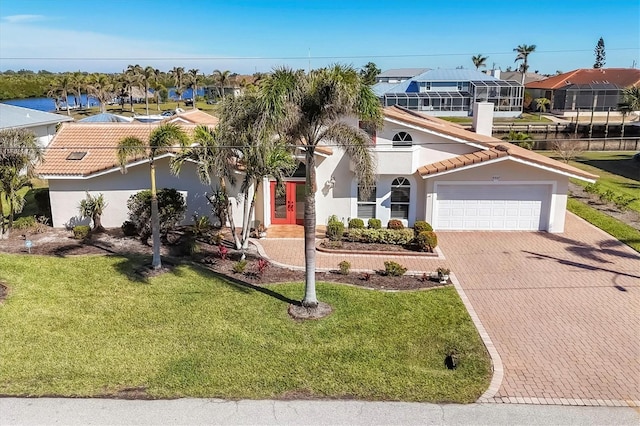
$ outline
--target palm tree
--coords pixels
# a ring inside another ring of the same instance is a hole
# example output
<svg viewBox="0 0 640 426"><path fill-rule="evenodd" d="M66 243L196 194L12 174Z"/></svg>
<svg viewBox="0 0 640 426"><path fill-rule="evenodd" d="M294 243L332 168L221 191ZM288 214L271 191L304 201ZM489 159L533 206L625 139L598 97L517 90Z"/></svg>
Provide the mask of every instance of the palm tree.
<svg viewBox="0 0 640 426"><path fill-rule="evenodd" d="M73 91L75 100L74 104L82 109L82 102L81 100L82 92L87 90L86 76L83 72L78 71L73 73L72 78L72 82L74 87ZM87 109L89 106L89 101L87 96Z"/></svg>
<svg viewBox="0 0 640 426"><path fill-rule="evenodd" d="M173 79L175 87L175 92L178 96L178 105L182 98L183 89L184 87L185 71L183 67L173 67L169 72L169 74Z"/></svg>
<svg viewBox="0 0 640 426"><path fill-rule="evenodd" d="M190 69L188 72L187 76L193 91L193 109L196 109L197 92L199 79L200 81L199 69Z"/></svg>
<svg viewBox="0 0 640 426"><path fill-rule="evenodd" d="M150 86L152 82L156 77L156 71L152 66L148 66L144 68L140 67L137 71L139 76L140 81L143 83L145 92L144 95L145 99L146 115L149 115L149 108L148 95Z"/></svg>
<svg viewBox="0 0 640 426"><path fill-rule="evenodd" d="M372 142L367 133L342 121L346 115L354 115L363 120L373 122L379 125L382 121L382 110L378 99L369 86L365 84L352 66L334 65L328 68L315 70L308 74L286 68L277 69L263 81L260 87L260 98L265 117L278 129L285 141L297 145L304 153L306 164L306 178L304 203L305 263L305 294L302 304L306 307L315 308L318 304L315 287L316 254L315 247L316 213L315 202L315 194L317 190L316 175L315 150L321 143L330 141L343 149L356 166L355 174L362 192L366 194L370 192L374 184L375 174L375 161L370 149Z"/></svg>
<svg viewBox="0 0 640 426"><path fill-rule="evenodd" d="M514 62L521 60L523 61L520 67L520 71L522 72L522 79L521 84L524 85L525 79L525 75L529 67L528 64L528 56L535 51L537 45L528 45L524 44L517 47L512 50L518 53Z"/></svg>
<svg viewBox="0 0 640 426"><path fill-rule="evenodd" d="M640 87L636 87L632 86L623 90L622 95L623 93L623 102L628 105L631 111L640 111Z"/></svg>
<svg viewBox="0 0 640 426"><path fill-rule="evenodd" d="M159 222L158 205L156 185L156 179L155 158L159 155L169 152L174 148L179 147L185 147L188 142L188 138L185 132L176 123L167 123L157 127L150 133L148 142L143 141L137 137L131 136L123 138L118 144L117 153L118 162L123 173L126 173L126 166L129 159L143 157L149 159L150 170L151 192L151 203L153 251L152 268L157 269L161 268Z"/></svg>
<svg viewBox="0 0 640 426"><path fill-rule="evenodd" d="M102 193L96 196L91 196L88 191L86 194L86 198L80 202L79 209L81 216L93 219L93 232L101 232L105 230L101 223L101 217L107 204Z"/></svg>
<svg viewBox="0 0 640 426"><path fill-rule="evenodd" d="M471 57L473 63L477 70L481 67L486 67L486 61L489 57L485 57L480 54Z"/></svg>
<svg viewBox="0 0 640 426"><path fill-rule="evenodd" d="M100 105L100 112L102 113L106 112L107 103L113 99L116 88L113 79L109 75L103 74L91 74L88 79L88 93L99 101Z"/></svg>
<svg viewBox="0 0 640 426"><path fill-rule="evenodd" d="M48 93L48 97L55 97L57 106L59 100L63 100L65 102L67 115L70 115L69 102L69 93L74 90L73 81L69 74L65 73L56 78L52 84Z"/></svg>
<svg viewBox="0 0 640 426"><path fill-rule="evenodd" d="M6 197L10 207L9 214L9 228L13 225L14 213L21 212L24 199L18 194L18 190L30 184L30 180L34 175L35 166L42 160L42 149L37 143L33 133L24 129L8 129L0 131L0 209L2 233L4 231L4 221L2 199L2 192Z"/></svg>
<svg viewBox="0 0 640 426"><path fill-rule="evenodd" d="M537 109L538 109L539 113L539 119L541 119L541 114L547 110L547 106L550 105L550 100L544 97L540 98L536 98L535 100Z"/></svg>
<svg viewBox="0 0 640 426"><path fill-rule="evenodd" d="M230 70L221 71L217 69L213 71L212 77L218 86L218 90L220 98L225 99L225 94L224 89L228 84L230 80Z"/></svg>
<svg viewBox="0 0 640 426"><path fill-rule="evenodd" d="M133 99L133 89L139 86L142 82L142 77L141 73L143 70L141 66L136 64L137 65L128 65L127 69L123 72L122 79L123 87L128 93L131 110L132 114L134 112Z"/></svg>

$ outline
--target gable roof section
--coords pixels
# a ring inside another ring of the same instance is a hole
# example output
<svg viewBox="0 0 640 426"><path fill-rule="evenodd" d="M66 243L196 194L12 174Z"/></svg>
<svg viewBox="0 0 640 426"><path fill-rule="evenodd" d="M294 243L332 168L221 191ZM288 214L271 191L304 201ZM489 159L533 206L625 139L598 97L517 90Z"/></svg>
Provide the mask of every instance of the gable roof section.
<svg viewBox="0 0 640 426"><path fill-rule="evenodd" d="M424 165L417 169L422 178L430 177L436 174L460 169L501 158L508 158L590 181L594 180L599 177L564 163L552 159L513 144L488 136L475 133L464 129L460 126L432 116L424 116L399 106L392 106L384 109L385 118L401 121L408 124L422 128L427 131L434 132L451 139L466 142L473 146L479 147L478 151L468 154L460 155L446 160Z"/></svg>
<svg viewBox="0 0 640 426"><path fill-rule="evenodd" d="M382 77L383 78L391 77L410 78L425 72L430 68L398 68L396 69L392 69L386 70L377 75L378 78Z"/></svg>
<svg viewBox="0 0 640 426"><path fill-rule="evenodd" d="M52 177L86 177L102 171L119 168L116 152L116 147L121 139L131 136L147 141L151 132L159 125L155 123L65 123L61 127L49 146L45 151L43 162L37 168L38 175ZM87 153L78 160L67 159L71 153ZM182 128L189 133L196 127L192 124L184 124ZM144 159L145 157L131 158L130 163Z"/></svg>
<svg viewBox="0 0 640 426"><path fill-rule="evenodd" d="M45 112L37 110L15 106L3 103L0 103L0 129L19 128L26 128L43 125L56 124L63 122L73 121L72 117L64 115Z"/></svg>
<svg viewBox="0 0 640 426"><path fill-rule="evenodd" d="M602 68L598 69L578 69L573 71L526 84L526 88L533 89L540 89L553 90L562 88L567 85L576 84L581 85L611 83L623 88L635 86L640 86L640 70L628 68Z"/></svg>
<svg viewBox="0 0 640 426"><path fill-rule="evenodd" d="M218 124L219 120L218 118L201 110L197 109L191 109L166 118L161 122L179 122L195 124L199 124L215 126Z"/></svg>

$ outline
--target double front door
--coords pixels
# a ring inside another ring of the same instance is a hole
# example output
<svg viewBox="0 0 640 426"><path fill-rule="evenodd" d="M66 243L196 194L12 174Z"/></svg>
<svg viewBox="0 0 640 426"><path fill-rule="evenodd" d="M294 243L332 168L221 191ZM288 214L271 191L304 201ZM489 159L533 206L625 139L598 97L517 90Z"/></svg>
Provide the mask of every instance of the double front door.
<svg viewBox="0 0 640 426"><path fill-rule="evenodd" d="M304 217L304 202L305 186L304 182L284 182L284 190L277 191L276 182L270 182L271 204L271 224L295 224L302 225Z"/></svg>

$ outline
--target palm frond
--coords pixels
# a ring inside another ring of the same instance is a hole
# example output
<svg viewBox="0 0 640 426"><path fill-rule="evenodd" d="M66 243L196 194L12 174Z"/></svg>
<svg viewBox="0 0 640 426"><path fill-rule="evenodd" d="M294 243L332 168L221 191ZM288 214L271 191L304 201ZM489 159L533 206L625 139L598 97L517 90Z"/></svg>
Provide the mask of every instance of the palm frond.
<svg viewBox="0 0 640 426"><path fill-rule="evenodd" d="M123 138L118 144L117 151L117 160L122 172L126 174L126 165L129 159L133 157L139 157L143 156L147 154L147 147L145 143L140 139L136 137L131 136Z"/></svg>
<svg viewBox="0 0 640 426"><path fill-rule="evenodd" d="M326 128L322 133L321 140L329 140L343 148L355 166L355 173L364 196L368 196L375 185L376 166L375 157L372 151L372 142L367 133L359 129L356 129L344 122L336 122Z"/></svg>

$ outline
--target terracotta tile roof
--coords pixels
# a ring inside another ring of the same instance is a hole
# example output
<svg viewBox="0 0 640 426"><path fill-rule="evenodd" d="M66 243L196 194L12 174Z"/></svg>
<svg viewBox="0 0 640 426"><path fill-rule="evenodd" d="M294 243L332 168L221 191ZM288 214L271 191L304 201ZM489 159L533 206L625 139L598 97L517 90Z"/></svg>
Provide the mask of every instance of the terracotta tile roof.
<svg viewBox="0 0 640 426"><path fill-rule="evenodd" d="M219 121L218 117L216 117L201 110L197 109L193 109L165 118L162 122L175 122L177 117L187 122L194 124L199 124L215 126L217 125Z"/></svg>
<svg viewBox="0 0 640 426"><path fill-rule="evenodd" d="M508 156L591 180L596 180L598 176L581 170L569 165L552 159L535 152L489 136L482 135L466 130L455 124L435 117L424 116L396 105L384 109L384 117L394 119L461 140L472 142L483 147L472 153L460 155L447 160L425 165L418 169L419 174L424 177L436 173L465 167L473 164Z"/></svg>
<svg viewBox="0 0 640 426"><path fill-rule="evenodd" d="M102 171L118 167L116 148L119 141L126 137L132 136L139 138L144 141L148 140L151 131L159 125L156 123L65 123L61 127L45 152L43 161L36 170L39 175L60 176L80 176L84 177ZM184 124L180 126L190 133L196 126L192 124ZM73 153L77 153L76 157L82 158L75 160L67 158Z"/></svg>
<svg viewBox="0 0 640 426"><path fill-rule="evenodd" d="M608 68L594 69L580 69L547 78L543 80L532 82L525 85L527 89L543 89L552 90L561 88L568 84L592 84L608 82L626 88L633 86L640 86L640 70L629 68Z"/></svg>

